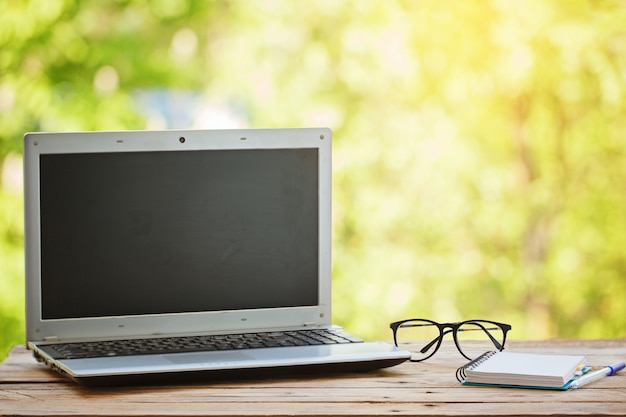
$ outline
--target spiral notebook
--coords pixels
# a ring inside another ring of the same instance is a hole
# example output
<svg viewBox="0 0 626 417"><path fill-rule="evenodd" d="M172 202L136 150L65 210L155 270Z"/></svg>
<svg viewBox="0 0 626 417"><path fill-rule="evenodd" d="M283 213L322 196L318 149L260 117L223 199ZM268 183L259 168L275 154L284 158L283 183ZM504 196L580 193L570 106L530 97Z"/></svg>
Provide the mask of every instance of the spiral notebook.
<svg viewBox="0 0 626 417"><path fill-rule="evenodd" d="M586 370L585 364L586 360L584 356L569 355L537 354L509 352L499 352L489 351L472 361L457 370L457 378L463 385L529 388L566 390L573 381Z"/></svg>

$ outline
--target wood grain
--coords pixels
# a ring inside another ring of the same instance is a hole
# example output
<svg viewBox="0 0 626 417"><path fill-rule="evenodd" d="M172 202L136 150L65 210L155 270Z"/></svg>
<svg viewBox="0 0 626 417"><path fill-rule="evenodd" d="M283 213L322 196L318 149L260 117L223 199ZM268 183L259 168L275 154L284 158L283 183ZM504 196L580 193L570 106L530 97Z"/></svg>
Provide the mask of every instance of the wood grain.
<svg viewBox="0 0 626 417"><path fill-rule="evenodd" d="M557 391L464 387L455 380L455 369L466 362L451 344L446 344L436 356L424 363L407 363L391 368L367 373L246 380L206 381L185 384L125 387L92 388L80 386L58 375L35 361L23 346L16 346L0 366L0 416L84 415L113 416L230 415L365 416L369 415L466 416L626 416L626 371L596 382L578 390L561 392ZM626 359L626 340L590 340L510 341L506 350L524 352L580 354L586 356L590 365L600 366Z"/></svg>

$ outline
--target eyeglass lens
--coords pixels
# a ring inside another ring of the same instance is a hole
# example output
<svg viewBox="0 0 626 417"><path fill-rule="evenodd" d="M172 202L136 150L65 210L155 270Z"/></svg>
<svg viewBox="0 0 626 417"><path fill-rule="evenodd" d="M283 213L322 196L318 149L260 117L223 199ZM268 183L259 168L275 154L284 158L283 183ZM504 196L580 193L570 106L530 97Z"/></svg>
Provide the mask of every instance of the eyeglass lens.
<svg viewBox="0 0 626 417"><path fill-rule="evenodd" d="M453 327L445 327L442 336L439 326L428 321L422 320L411 320L400 325L396 332L396 339L398 346L412 352L411 360L418 361L424 360L435 354L443 338L448 334L452 339ZM504 332L499 325L488 322L477 320L462 323L457 330L457 336L458 348L464 356L470 359L475 359L486 351L495 349L502 350L505 336Z"/></svg>

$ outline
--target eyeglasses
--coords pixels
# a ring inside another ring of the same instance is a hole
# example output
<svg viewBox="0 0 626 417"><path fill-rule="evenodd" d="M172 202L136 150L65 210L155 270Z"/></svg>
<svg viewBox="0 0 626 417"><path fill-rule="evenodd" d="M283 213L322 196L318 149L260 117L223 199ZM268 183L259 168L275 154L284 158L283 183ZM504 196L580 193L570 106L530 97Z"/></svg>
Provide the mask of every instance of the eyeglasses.
<svg viewBox="0 0 626 417"><path fill-rule="evenodd" d="M389 324L393 332L395 346L412 351L411 361L420 362L432 357L440 347L445 335L452 333L455 344L460 353L469 360L473 360L489 349L491 343L499 351L503 351L507 333L511 329L511 325L485 320L470 320L453 323L439 323L425 319L407 319Z"/></svg>

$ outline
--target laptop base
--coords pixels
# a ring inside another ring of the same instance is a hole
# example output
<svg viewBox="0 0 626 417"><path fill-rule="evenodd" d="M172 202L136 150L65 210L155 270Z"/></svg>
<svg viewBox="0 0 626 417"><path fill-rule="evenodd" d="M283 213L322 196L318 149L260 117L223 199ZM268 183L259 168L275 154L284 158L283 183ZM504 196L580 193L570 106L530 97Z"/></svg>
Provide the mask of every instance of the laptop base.
<svg viewBox="0 0 626 417"><path fill-rule="evenodd" d="M180 371L145 374L134 374L80 377L72 376L57 366L49 366L57 373L83 386L93 387L164 385L171 385L201 383L233 381L254 381L278 378L300 378L304 377L315 378L330 376L334 377L349 376L350 374L371 372L395 366L405 362L408 358L392 358L379 360L336 363L329 363L281 366L261 368L194 371L180 372ZM38 357L35 351L34 355L38 361L45 362L42 357Z"/></svg>

